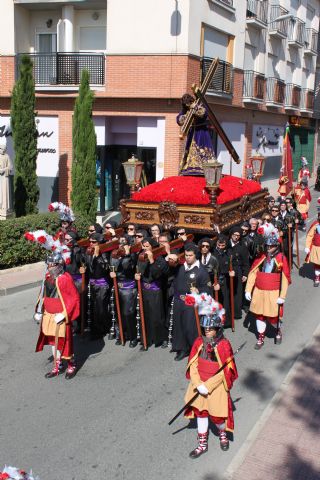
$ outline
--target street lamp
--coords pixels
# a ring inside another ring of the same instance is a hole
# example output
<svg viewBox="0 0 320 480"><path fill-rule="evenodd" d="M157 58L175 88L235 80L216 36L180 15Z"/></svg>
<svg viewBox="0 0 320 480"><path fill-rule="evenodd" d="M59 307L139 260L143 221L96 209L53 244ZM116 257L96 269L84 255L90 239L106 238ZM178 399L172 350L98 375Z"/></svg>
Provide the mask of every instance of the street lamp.
<svg viewBox="0 0 320 480"><path fill-rule="evenodd" d="M207 162L203 164L204 175L206 182L206 189L210 195L212 205L216 205L217 193L220 184L220 180L222 175L223 164L219 163L216 158Z"/></svg>
<svg viewBox="0 0 320 480"><path fill-rule="evenodd" d="M263 175L264 171L265 163L265 157L261 155L254 155L254 156L250 158L250 167L252 171L252 175L254 179L258 181L260 184L260 180Z"/></svg>
<svg viewBox="0 0 320 480"><path fill-rule="evenodd" d="M130 157L127 161L123 163L124 171L125 171L126 181L130 188L130 196L132 196L136 189L136 188L140 186L140 181L143 167L144 163L140 161L136 158L134 154L132 154L131 159Z"/></svg>

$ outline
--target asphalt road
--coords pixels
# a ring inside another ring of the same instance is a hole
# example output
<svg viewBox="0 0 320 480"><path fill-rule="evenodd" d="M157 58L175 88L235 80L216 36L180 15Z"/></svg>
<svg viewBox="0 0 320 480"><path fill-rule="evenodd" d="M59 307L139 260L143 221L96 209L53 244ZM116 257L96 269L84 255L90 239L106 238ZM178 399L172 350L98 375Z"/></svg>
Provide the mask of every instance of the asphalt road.
<svg viewBox="0 0 320 480"><path fill-rule="evenodd" d="M293 285L290 289L285 306L283 345L277 347L269 338L260 352L254 351L255 335L243 325L245 319L237 321L235 334L228 330L226 334L235 348L247 340L246 345L237 359L239 378L232 391L235 410L235 436L228 452L221 452L217 436L211 434L209 438L209 452L197 460L189 459L188 454L196 445L196 429L181 416L170 428L167 423L182 405L187 382L184 375L186 361L174 362L173 355L166 350L152 348L147 352L116 346L111 341L99 342L77 341L76 347L81 368L73 380L67 382L63 376L49 380L43 376L51 367L49 347L41 353L34 353L39 328L32 320L33 310L38 288L0 298L0 393L1 403L0 444L0 467L6 463L26 469L33 469L41 480L140 479L219 480L236 453L279 387L290 368L319 323L319 289L314 289L308 268L302 271L306 278L299 276L295 268L293 275Z"/></svg>

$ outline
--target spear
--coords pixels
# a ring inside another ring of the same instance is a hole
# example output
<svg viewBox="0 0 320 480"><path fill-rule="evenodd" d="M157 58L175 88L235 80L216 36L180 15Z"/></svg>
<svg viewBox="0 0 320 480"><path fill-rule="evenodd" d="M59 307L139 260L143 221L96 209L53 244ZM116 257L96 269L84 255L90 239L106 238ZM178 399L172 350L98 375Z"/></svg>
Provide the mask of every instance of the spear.
<svg viewBox="0 0 320 480"><path fill-rule="evenodd" d="M200 393L197 391L193 397L183 406L173 418L169 421L168 425L171 425L185 410L186 409L193 403ZM229 359L223 364L211 378L212 378L222 371L234 358L240 351L245 345L248 342L244 342L242 345L241 344Z"/></svg>

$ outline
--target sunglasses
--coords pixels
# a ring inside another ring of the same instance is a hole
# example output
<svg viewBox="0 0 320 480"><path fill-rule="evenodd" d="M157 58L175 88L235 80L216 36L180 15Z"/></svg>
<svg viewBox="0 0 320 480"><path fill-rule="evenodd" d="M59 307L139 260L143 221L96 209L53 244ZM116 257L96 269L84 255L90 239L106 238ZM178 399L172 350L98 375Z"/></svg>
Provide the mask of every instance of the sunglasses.
<svg viewBox="0 0 320 480"><path fill-rule="evenodd" d="M88 243L97 244L98 242L94 240L90 240L90 242Z"/></svg>
<svg viewBox="0 0 320 480"><path fill-rule="evenodd" d="M90 233L95 233L95 230L93 229L87 231Z"/></svg>
<svg viewBox="0 0 320 480"><path fill-rule="evenodd" d="M113 227L110 226L105 226L105 229L109 229Z"/></svg>
<svg viewBox="0 0 320 480"><path fill-rule="evenodd" d="M280 210L278 209L273 209L270 211L274 212L278 212Z"/></svg>
<svg viewBox="0 0 320 480"><path fill-rule="evenodd" d="M209 245L203 244L202 244L201 248L205 248L209 249L211 247Z"/></svg>
<svg viewBox="0 0 320 480"><path fill-rule="evenodd" d="M135 237L139 238L143 238L143 235L135 235Z"/></svg>
<svg viewBox="0 0 320 480"><path fill-rule="evenodd" d="M185 235L185 232L177 232L177 235Z"/></svg>
<svg viewBox="0 0 320 480"><path fill-rule="evenodd" d="M127 230L134 230L134 227L128 227Z"/></svg>

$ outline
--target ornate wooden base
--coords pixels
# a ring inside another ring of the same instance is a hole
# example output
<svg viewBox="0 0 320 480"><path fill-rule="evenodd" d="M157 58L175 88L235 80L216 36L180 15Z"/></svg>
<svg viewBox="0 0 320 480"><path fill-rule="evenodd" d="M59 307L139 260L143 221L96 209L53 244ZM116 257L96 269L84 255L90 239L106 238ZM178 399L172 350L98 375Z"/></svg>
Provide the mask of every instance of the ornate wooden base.
<svg viewBox="0 0 320 480"><path fill-rule="evenodd" d="M259 215L266 209L266 198L269 194L268 189L264 189L254 194L246 195L239 199L214 207L213 206L181 205L166 201L159 203L147 203L124 199L120 201L120 207L122 218L122 223L126 224L130 222L138 224L144 227L148 227L155 223L161 225L166 230L182 227L194 232L211 234L227 230L232 226Z"/></svg>

